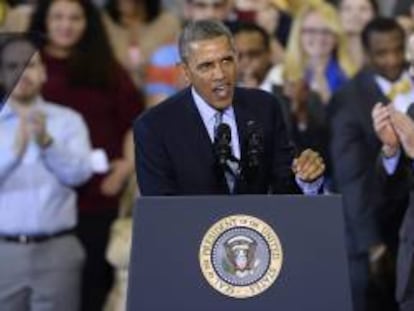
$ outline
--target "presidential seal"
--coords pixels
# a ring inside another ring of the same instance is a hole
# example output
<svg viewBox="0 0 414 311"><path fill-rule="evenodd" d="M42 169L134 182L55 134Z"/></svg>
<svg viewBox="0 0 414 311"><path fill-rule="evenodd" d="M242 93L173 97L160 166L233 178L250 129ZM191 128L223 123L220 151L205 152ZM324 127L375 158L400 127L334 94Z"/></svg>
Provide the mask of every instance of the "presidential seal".
<svg viewBox="0 0 414 311"><path fill-rule="evenodd" d="M208 230L203 239L200 247L199 258L201 270L208 283L215 289L224 295L236 298L249 298L260 294L269 288L276 280L281 270L283 259L283 254L281 244L278 237L272 228L260 219L246 215L234 215L222 219L216 223Z"/></svg>

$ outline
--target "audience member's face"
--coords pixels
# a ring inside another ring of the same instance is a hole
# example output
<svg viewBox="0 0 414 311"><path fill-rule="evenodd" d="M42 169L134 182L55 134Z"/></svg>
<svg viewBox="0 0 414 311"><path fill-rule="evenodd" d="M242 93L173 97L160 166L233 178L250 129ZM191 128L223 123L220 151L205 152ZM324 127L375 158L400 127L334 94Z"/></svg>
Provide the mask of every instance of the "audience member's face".
<svg viewBox="0 0 414 311"><path fill-rule="evenodd" d="M238 61L239 65L238 67L240 72L247 71L254 76L257 80L258 84L262 83L271 65L270 53L266 46L261 34L258 32L248 31L250 32L240 32L234 36L235 44L238 55Z"/></svg>
<svg viewBox="0 0 414 311"><path fill-rule="evenodd" d="M362 31L366 24L373 18L375 14L374 9L371 4L368 0L341 0L339 12L342 24L346 33L359 35Z"/></svg>
<svg viewBox="0 0 414 311"><path fill-rule="evenodd" d="M302 27L301 32L301 44L304 51L307 56L311 58L324 58L328 57L332 54L337 42L336 41L335 35L331 30L320 14L316 12L310 12L304 18Z"/></svg>
<svg viewBox="0 0 414 311"><path fill-rule="evenodd" d="M7 90L12 91L10 96L14 99L23 102L31 100L38 95L46 78L45 69L42 63L39 53L34 53L34 48L30 43L22 41L17 41L5 47L1 56L1 76ZM19 74L17 77L16 73Z"/></svg>
<svg viewBox="0 0 414 311"><path fill-rule="evenodd" d="M252 11L256 10L258 1L259 2L262 2L262 0L261 1L255 0L235 0L234 3L234 5L235 9L243 11Z"/></svg>
<svg viewBox="0 0 414 311"><path fill-rule="evenodd" d="M383 77L391 81L397 80L404 69L405 61L405 55L404 38L396 29L395 31L385 32L374 32L370 34L368 45L369 45L367 53L368 53L369 61L374 70Z"/></svg>
<svg viewBox="0 0 414 311"><path fill-rule="evenodd" d="M279 24L280 16L280 12L275 6L271 5L268 5L264 7L259 7L256 12L255 20L257 24L263 28L271 35L273 35L277 29L277 28Z"/></svg>
<svg viewBox="0 0 414 311"><path fill-rule="evenodd" d="M189 81L204 100L209 104L217 109L223 109L231 105L236 81L236 74L237 70L235 53L229 41L225 36L190 43L188 59L183 65L186 76Z"/></svg>
<svg viewBox="0 0 414 311"><path fill-rule="evenodd" d="M124 15L130 15L130 14L135 12L137 8L137 6L136 1L132 0L118 0L118 10Z"/></svg>
<svg viewBox="0 0 414 311"><path fill-rule="evenodd" d="M28 42L23 39L22 40L14 41L8 44L3 48L0 59L0 74L2 86L4 90L6 95L10 94L13 89L15 89L19 77L23 77L20 79L22 80L24 75L22 74L27 66L29 61L33 56L35 51L33 46Z"/></svg>
<svg viewBox="0 0 414 311"><path fill-rule="evenodd" d="M50 7L47 16L46 21L47 33L51 44L64 49L69 49L74 47L81 39L85 31L87 24L82 6L77 1L61 0L56 0Z"/></svg>
<svg viewBox="0 0 414 311"><path fill-rule="evenodd" d="M227 19L231 8L230 4L230 0L187 0L186 7L186 18L193 21L209 19L214 19L224 21Z"/></svg>

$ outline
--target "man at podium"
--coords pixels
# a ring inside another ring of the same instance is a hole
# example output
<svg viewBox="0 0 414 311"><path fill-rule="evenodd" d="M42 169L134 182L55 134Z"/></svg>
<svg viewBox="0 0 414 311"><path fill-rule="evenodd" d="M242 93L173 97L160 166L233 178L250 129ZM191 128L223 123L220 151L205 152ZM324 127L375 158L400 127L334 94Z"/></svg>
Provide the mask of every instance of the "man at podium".
<svg viewBox="0 0 414 311"><path fill-rule="evenodd" d="M179 39L179 49L182 68L190 86L148 111L136 120L134 124L137 176L142 195L260 194L275 193L294 193L317 194L322 186L325 164L319 154L309 149L302 152L295 159L295 152L288 138L277 98L260 90L240 88L236 86L237 59L232 37L229 31L222 23L215 21L199 21L189 23L182 32Z"/></svg>

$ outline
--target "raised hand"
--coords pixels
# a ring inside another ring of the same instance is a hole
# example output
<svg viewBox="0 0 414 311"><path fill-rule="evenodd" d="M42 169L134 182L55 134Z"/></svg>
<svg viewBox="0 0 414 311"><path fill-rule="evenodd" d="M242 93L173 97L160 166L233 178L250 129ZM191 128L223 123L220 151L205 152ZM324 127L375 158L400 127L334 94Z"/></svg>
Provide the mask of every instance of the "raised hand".
<svg viewBox="0 0 414 311"><path fill-rule="evenodd" d="M48 146L52 143L52 138L49 134L47 130L46 123L46 119L45 114L39 111L32 111L29 116L29 120L31 132L32 132L36 142L40 147L44 148Z"/></svg>
<svg viewBox="0 0 414 311"><path fill-rule="evenodd" d="M381 103L377 103L374 107L372 111L373 126L377 136L383 145L383 151L386 156L392 156L396 153L398 149L400 144L399 139L396 132L393 124L391 120L391 106L386 106Z"/></svg>
<svg viewBox="0 0 414 311"><path fill-rule="evenodd" d="M15 142L15 146L16 154L21 157L24 153L27 147L28 143L30 139L30 133L26 118L24 117L20 117L20 122L16 135Z"/></svg>
<svg viewBox="0 0 414 311"><path fill-rule="evenodd" d="M404 150L408 157L414 160L414 123L412 119L407 115L395 110L396 109L391 109L390 112L391 121L394 128L401 144Z"/></svg>
<svg viewBox="0 0 414 311"><path fill-rule="evenodd" d="M114 196L120 193L133 169L128 161L124 159L116 159L111 162L111 168L110 172L103 180L101 184L101 191L104 195L109 197Z"/></svg>

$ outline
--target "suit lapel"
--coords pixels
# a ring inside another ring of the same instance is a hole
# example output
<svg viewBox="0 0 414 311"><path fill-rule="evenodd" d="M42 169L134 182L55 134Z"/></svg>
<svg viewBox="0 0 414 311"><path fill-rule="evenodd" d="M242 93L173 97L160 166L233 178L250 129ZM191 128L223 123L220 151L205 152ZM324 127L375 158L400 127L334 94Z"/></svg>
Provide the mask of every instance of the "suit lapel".
<svg viewBox="0 0 414 311"><path fill-rule="evenodd" d="M236 89L233 103L233 107L235 115L236 123L238 132L240 149L241 160L243 161L245 156L246 151L247 133L247 124L249 120L249 113L245 104L243 100L238 93L237 89Z"/></svg>
<svg viewBox="0 0 414 311"><path fill-rule="evenodd" d="M191 90L190 87L187 91L185 103L187 122L182 123L187 125L187 132L192 139L191 144L193 144L194 150L201 157L200 160L207 161L204 163L211 163L214 159L213 145L211 141L206 128L204 124L201 116L197 109L191 94Z"/></svg>
<svg viewBox="0 0 414 311"><path fill-rule="evenodd" d="M186 119L183 123L185 126L185 133L188 133L188 137L192 137L189 141L190 149L194 154L194 155L202 164L201 166L206 170L201 174L209 176L217 182L219 192L223 193L229 193L229 189L225 180L224 175L221 171L217 169L212 142L209 135L202 118L197 108L191 93L191 88L187 88L184 102L186 113Z"/></svg>
<svg viewBox="0 0 414 311"><path fill-rule="evenodd" d="M367 131L375 135L372 125L371 112L376 103L381 102L385 104L389 102L388 98L382 92L375 80L375 74L368 69L364 69L359 75L357 80L359 86L357 90L358 93L361 94L362 101L358 104L362 111L361 116L364 118L362 123Z"/></svg>

